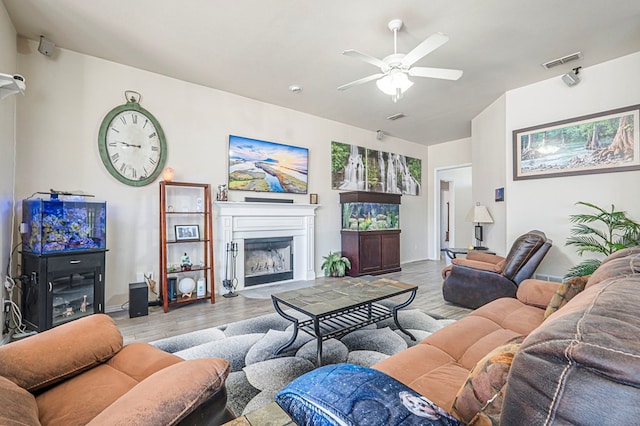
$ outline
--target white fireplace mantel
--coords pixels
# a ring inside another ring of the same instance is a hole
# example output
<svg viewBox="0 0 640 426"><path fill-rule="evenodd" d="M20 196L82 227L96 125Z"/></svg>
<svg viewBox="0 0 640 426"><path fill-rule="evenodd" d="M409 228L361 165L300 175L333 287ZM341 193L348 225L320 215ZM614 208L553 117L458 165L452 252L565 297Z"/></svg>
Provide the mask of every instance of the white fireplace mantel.
<svg viewBox="0 0 640 426"><path fill-rule="evenodd" d="M312 204L304 204L257 202L227 202L215 201L214 205L215 223L214 241L215 265L215 281L217 293L226 293L222 283L225 278L232 279L231 272L231 264L227 272L226 257L227 243L234 242L238 244L238 252L236 260L236 271L237 285L236 290L244 290L244 239L279 237L293 237L294 280L310 280L315 279L314 253L314 228L315 210L320 205Z"/></svg>

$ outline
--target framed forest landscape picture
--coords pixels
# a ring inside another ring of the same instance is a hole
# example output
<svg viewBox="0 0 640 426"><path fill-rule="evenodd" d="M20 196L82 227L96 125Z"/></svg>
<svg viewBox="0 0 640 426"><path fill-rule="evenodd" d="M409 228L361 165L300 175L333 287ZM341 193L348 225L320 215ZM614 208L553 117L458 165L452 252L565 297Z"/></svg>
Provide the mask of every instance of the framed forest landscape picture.
<svg viewBox="0 0 640 426"><path fill-rule="evenodd" d="M513 180L542 178L563 176L636 170L640 169L640 104L618 109L513 131Z"/></svg>
<svg viewBox="0 0 640 426"><path fill-rule="evenodd" d="M228 189L234 190L307 194L308 167L308 149L304 148L230 135L229 140L229 160Z"/></svg>

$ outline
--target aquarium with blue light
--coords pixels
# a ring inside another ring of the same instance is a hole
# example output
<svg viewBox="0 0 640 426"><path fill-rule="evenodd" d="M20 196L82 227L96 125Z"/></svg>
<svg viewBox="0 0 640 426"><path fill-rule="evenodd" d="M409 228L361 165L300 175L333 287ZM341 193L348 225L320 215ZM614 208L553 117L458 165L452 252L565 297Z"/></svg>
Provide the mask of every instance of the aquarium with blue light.
<svg viewBox="0 0 640 426"><path fill-rule="evenodd" d="M356 191L354 192L346 192L340 194L340 200L342 207L342 230L359 231L365 231L396 230L400 228L399 208L400 206L400 195Z"/></svg>
<svg viewBox="0 0 640 426"><path fill-rule="evenodd" d="M106 202L89 202L79 197L59 197L54 194L51 199L31 198L23 200L23 250L39 254L57 253L71 251L102 249L106 249Z"/></svg>

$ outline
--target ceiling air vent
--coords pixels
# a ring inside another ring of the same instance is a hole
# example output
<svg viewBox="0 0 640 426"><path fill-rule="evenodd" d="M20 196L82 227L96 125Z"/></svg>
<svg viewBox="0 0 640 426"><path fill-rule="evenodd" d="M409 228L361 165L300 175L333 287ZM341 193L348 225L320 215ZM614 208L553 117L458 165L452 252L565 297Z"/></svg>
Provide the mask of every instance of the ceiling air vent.
<svg viewBox="0 0 640 426"><path fill-rule="evenodd" d="M388 120L394 121L398 119L406 117L406 114L402 113L398 113L387 117Z"/></svg>
<svg viewBox="0 0 640 426"><path fill-rule="evenodd" d="M550 69L556 66L558 66L574 60L582 59L583 55L582 52L577 52L565 56L560 58L554 59L545 63L541 65L546 69Z"/></svg>

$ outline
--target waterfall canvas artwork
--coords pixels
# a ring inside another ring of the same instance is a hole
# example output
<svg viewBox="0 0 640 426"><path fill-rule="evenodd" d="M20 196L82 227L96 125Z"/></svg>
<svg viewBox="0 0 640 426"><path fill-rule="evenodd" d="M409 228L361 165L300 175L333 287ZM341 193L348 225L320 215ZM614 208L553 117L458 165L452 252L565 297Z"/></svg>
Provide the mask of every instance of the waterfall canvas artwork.
<svg viewBox="0 0 640 426"><path fill-rule="evenodd" d="M239 190L263 192L277 192L306 194L308 180L308 149L304 148L230 135L229 140L229 167L228 186L230 190Z"/></svg>
<svg viewBox="0 0 640 426"><path fill-rule="evenodd" d="M421 160L397 154L365 148L333 141L332 146L332 189L365 191L391 193L410 195L419 195L421 186Z"/></svg>

